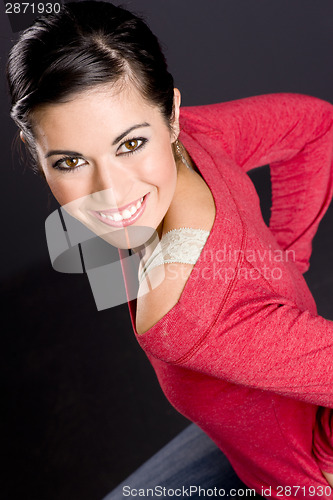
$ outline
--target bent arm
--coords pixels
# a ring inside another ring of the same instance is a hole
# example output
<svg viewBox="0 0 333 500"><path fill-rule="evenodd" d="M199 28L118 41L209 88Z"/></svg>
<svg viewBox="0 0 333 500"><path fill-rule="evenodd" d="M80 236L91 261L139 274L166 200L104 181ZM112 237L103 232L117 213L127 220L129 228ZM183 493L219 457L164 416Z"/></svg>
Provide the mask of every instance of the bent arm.
<svg viewBox="0 0 333 500"><path fill-rule="evenodd" d="M280 395L294 398L309 403L333 408L333 323L319 316L314 316L308 311L302 311L281 297L267 299L262 296L249 301L241 301L233 304L233 308L226 311L212 324L204 342L199 342L197 346L182 364L191 369L247 387L270 391Z"/></svg>
<svg viewBox="0 0 333 500"><path fill-rule="evenodd" d="M268 94L219 104L197 107L201 125L206 128L205 133L219 141L230 158L246 171L263 165L270 164L272 187L272 205L270 223L270 228L282 249L292 249L296 252L298 268L304 273L308 268L312 248L311 243L319 224L327 209L332 197L333 117L333 105L316 98L298 94Z"/></svg>

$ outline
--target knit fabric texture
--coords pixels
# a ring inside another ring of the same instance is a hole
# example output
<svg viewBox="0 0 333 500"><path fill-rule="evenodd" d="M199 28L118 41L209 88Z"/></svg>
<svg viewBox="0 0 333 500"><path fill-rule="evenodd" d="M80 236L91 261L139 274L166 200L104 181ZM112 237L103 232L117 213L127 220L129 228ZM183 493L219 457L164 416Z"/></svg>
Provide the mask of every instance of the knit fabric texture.
<svg viewBox="0 0 333 500"><path fill-rule="evenodd" d="M296 94L271 94L218 104L184 108L181 112L181 139L212 193L217 208L214 224L177 304L147 332L136 337L155 369L162 390L173 406L186 417L200 426L225 453L241 480L260 494L263 488L271 488L270 498L290 498L281 487L292 486L292 498L313 498L313 488L325 488L327 484L320 471L333 472L332 442L330 425L333 400L333 323L317 315L316 305L302 275L309 267L313 238L332 197L333 106L317 98ZM272 188L272 206L269 227L263 221L257 193L246 171L266 164L270 165ZM128 303L135 332L135 300ZM324 489L319 498L331 498Z"/></svg>

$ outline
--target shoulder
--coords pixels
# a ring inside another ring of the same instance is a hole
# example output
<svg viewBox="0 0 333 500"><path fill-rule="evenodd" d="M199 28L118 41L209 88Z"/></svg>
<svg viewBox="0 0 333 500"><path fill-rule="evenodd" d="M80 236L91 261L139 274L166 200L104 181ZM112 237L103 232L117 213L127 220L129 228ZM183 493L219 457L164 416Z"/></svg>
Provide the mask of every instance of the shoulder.
<svg viewBox="0 0 333 500"><path fill-rule="evenodd" d="M333 105L327 101L317 97L304 94L281 92L245 97L238 99L217 103L198 106L181 108L181 118L185 120L190 118L202 120L213 128L220 128L220 119L226 125L225 121L230 121L234 128L237 120L245 114L249 119L254 120L262 115L266 116L272 112L277 113L292 114L296 112L301 114L314 113L322 113L332 115L333 109ZM222 131L226 133L227 129Z"/></svg>

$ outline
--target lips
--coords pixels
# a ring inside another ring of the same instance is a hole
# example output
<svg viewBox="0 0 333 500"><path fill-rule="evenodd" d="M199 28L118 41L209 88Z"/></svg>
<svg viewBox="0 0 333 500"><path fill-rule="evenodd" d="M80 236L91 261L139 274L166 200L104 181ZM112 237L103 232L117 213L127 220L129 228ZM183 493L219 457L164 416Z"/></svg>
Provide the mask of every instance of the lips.
<svg viewBox="0 0 333 500"><path fill-rule="evenodd" d="M124 227L133 224L142 214L144 212L149 193L143 197L120 208L116 209L109 209L101 211L90 211L94 216L107 225L114 227Z"/></svg>

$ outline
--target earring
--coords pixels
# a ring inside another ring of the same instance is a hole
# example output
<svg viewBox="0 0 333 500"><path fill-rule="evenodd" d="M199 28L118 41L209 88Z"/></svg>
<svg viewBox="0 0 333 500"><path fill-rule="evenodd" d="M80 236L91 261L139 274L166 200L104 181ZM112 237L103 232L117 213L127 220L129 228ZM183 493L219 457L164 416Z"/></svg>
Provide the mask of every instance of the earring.
<svg viewBox="0 0 333 500"><path fill-rule="evenodd" d="M193 169L188 162L184 156L182 152L181 146L179 140L177 139L175 143L177 153L180 158L182 162L188 169L193 170Z"/></svg>

